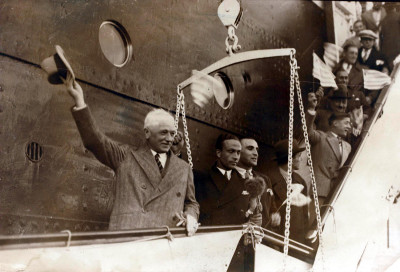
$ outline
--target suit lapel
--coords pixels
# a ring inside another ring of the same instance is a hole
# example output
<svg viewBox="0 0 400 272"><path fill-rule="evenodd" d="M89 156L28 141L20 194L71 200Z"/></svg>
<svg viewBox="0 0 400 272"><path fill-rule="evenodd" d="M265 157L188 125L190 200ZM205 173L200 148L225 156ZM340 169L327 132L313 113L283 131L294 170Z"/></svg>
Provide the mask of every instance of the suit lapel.
<svg viewBox="0 0 400 272"><path fill-rule="evenodd" d="M212 180L215 185L220 193L222 193L227 185L227 181L228 182L225 177L226 176L223 176L221 172L217 169L216 165L214 165L213 167L212 165L211 174L210 172L211 178Z"/></svg>
<svg viewBox="0 0 400 272"><path fill-rule="evenodd" d="M180 159L175 155L171 153L168 158L167 162L163 171L163 175L162 179L156 186L154 192L150 198L146 201L145 206L153 200L157 198L161 195L170 190L176 183L176 182L180 177L183 173L182 169L181 168L181 164L177 161ZM185 192L182 192L183 195L185 195ZM159 172L158 168L157 166L157 171Z"/></svg>
<svg viewBox="0 0 400 272"><path fill-rule="evenodd" d="M147 176L149 181L153 187L154 188L156 188L161 179L161 174L158 167L153 155L152 154L149 148L145 145L138 150L136 151L132 151L132 153L138 163L144 171L144 172Z"/></svg>
<svg viewBox="0 0 400 272"><path fill-rule="evenodd" d="M336 137L330 132L328 132L328 136L327 139L328 143L333 151L338 161L340 162L342 158L339 147L339 143L337 137Z"/></svg>
<svg viewBox="0 0 400 272"><path fill-rule="evenodd" d="M342 159L340 165L340 167L342 167L346 161L351 151L351 145L346 142L344 140L342 145L343 147L343 154Z"/></svg>
<svg viewBox="0 0 400 272"><path fill-rule="evenodd" d="M244 190L244 180L240 178L240 174L234 170L232 170L232 175L230 180L225 182L228 182L219 199L219 205L223 205L234 200L242 195L242 193ZM221 176L225 178L221 173Z"/></svg>

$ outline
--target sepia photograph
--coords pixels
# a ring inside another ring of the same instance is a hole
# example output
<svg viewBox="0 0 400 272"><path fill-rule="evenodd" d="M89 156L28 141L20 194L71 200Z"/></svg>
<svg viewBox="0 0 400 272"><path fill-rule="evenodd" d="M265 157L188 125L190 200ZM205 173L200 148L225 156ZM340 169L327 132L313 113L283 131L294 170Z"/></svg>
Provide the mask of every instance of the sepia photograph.
<svg viewBox="0 0 400 272"><path fill-rule="evenodd" d="M167 272L352 271L356 272L400 271L400 106L400 2L276 0L0 0L0 272L40 271Z"/></svg>

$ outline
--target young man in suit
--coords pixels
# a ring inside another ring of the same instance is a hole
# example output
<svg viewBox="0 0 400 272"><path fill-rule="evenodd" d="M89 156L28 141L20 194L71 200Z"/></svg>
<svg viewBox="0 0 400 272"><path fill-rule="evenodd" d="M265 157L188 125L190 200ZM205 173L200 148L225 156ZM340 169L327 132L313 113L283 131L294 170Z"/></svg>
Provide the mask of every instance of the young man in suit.
<svg viewBox="0 0 400 272"><path fill-rule="evenodd" d="M199 222L203 225L232 225L243 224L249 221L261 225L262 216L259 212L247 218L245 214L249 206L249 196L245 189L243 179L235 168L239 160L242 148L239 139L235 136L228 134L222 134L217 138L216 145L216 152L217 160L212 166L210 170L206 172L195 172L195 176L196 198L199 202L200 206L200 217Z"/></svg>
<svg viewBox="0 0 400 272"><path fill-rule="evenodd" d="M387 61L385 56L381 53L373 46L375 41L378 37L373 31L369 30L362 30L359 34L361 41L361 47L358 52L358 57L357 59L360 65L367 67L369 69L377 70L382 72L388 74L389 70Z"/></svg>
<svg viewBox="0 0 400 272"><path fill-rule="evenodd" d="M307 128L310 142L312 146L312 153L313 165L318 193L319 205L323 205L332 188L337 185L335 179L338 177L339 171L346 161L351 151L351 147L350 144L343 140L351 130L351 123L349 114L345 113L335 113L330 116L329 121L330 129L326 132L315 130L313 124L315 119L317 102L315 96L309 95L308 104L308 109L306 113Z"/></svg>
<svg viewBox="0 0 400 272"><path fill-rule="evenodd" d="M172 227L176 225L175 214L183 211L186 217L186 227L189 236L193 235L198 228L197 220L199 213L199 206L195 198L192 170L186 162L180 159L170 151L174 138L174 118L166 111L159 109L148 112L144 122L144 131L146 142L143 146L132 148L120 144L112 140L99 131L88 107L85 103L82 88L70 75L66 81L67 91L74 98L75 104L72 113L81 136L84 146L94 154L99 161L114 170L116 177L116 194L109 226L109 230L115 230L169 226Z"/></svg>
<svg viewBox="0 0 400 272"><path fill-rule="evenodd" d="M248 178L261 177L263 178L266 184L266 189L264 193L261 197L261 202L263 207L262 214L262 226L265 228L269 228L279 226L281 218L279 213L276 210L273 191L270 179L268 176L264 175L257 171L254 171L253 167L256 167L258 162L258 155L259 147L256 141L252 138L243 138L240 140L242 148L239 161L236 167L236 169L244 180Z"/></svg>

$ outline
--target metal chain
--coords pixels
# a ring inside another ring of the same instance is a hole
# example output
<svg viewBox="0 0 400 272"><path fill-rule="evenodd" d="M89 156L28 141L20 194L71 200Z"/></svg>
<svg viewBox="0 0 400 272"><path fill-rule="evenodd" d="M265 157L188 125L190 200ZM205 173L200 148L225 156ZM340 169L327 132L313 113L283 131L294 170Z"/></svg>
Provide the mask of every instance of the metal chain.
<svg viewBox="0 0 400 272"><path fill-rule="evenodd" d="M181 97L182 89L181 91L180 86L177 86L177 96L176 111L174 123L175 130L174 137L177 135L179 123L179 119L181 106Z"/></svg>
<svg viewBox="0 0 400 272"><path fill-rule="evenodd" d="M310 144L309 139L305 115L304 105L303 104L299 77L297 69L295 72L296 87L301 118L303 133L305 141L306 146L307 162L308 162L311 179L313 194L316 213L318 233L319 237L319 245L321 249L321 258L324 271L325 270L324 265L324 253L322 233L322 222L320 212L316 183L315 178L312 161L311 152L311 148ZM295 59L296 65L297 67L297 62Z"/></svg>
<svg viewBox="0 0 400 272"><path fill-rule="evenodd" d="M289 244L291 209L291 190L292 180L293 146L293 134L294 112L294 79L296 67L296 62L294 56L294 52L291 52L290 61L290 96L289 119L289 125L288 148L288 166L287 189L287 196L285 224L284 253L284 271L286 271L287 259Z"/></svg>
<svg viewBox="0 0 400 272"><path fill-rule="evenodd" d="M176 113L174 122L175 128L175 136L177 133L179 125L179 117L181 112L182 114L182 121L184 129L184 134L187 152L188 160L189 166L190 164L191 169L193 169L193 164L190 145L189 138L185 109L185 100L183 92L183 89L182 91L180 87L178 84L177 91L177 100Z"/></svg>
<svg viewBox="0 0 400 272"><path fill-rule="evenodd" d="M226 47L226 51L230 56L232 55L241 49L241 47L238 43L238 38L235 33L235 29L233 26L229 26L228 29L228 36L225 41ZM228 43L231 41L233 44Z"/></svg>

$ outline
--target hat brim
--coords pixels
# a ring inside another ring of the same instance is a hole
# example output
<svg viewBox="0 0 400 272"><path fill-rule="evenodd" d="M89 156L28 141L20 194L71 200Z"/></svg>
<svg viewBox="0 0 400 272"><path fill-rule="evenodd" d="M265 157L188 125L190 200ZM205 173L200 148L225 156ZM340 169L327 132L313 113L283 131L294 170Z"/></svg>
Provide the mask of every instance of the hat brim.
<svg viewBox="0 0 400 272"><path fill-rule="evenodd" d="M68 71L71 75L73 80L75 80L75 75L70 64L66 58L64 52L64 50L59 45L55 45L56 52L57 54L60 58L66 68L67 68L67 71L63 71L60 71L59 76L63 77L65 80L67 75L67 72ZM60 78L58 79L62 82L63 82ZM49 80L50 82L50 78L49 76Z"/></svg>
<svg viewBox="0 0 400 272"><path fill-rule="evenodd" d="M275 158L274 156L273 160L278 160L283 159L288 157L288 153L278 153L280 154L275 154ZM302 152L307 148L303 147L299 147L295 148L294 146L293 150L293 154L292 156L296 155L298 153Z"/></svg>

